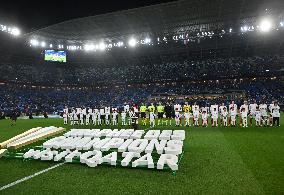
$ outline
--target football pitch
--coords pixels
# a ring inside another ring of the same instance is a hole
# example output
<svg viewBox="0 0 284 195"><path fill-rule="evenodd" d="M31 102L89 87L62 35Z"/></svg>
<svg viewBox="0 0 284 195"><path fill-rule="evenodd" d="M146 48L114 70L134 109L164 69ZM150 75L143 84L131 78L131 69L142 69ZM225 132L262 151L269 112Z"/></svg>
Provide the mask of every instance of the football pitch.
<svg viewBox="0 0 284 195"><path fill-rule="evenodd" d="M184 154L175 177L171 172L147 169L126 168L107 166L100 166L93 168L79 164L64 164L11 187L0 191L0 194L98 194L259 194L284 194L284 120L282 114L280 127L255 127L243 128L239 127L233 128L229 127L207 128L159 126L151 129L182 129L186 130L186 138L184 142ZM20 159L0 158L0 188L11 183L49 168L60 163L34 160L30 161L24 161ZM59 126L64 127L68 130L75 126L63 126L63 119L33 119L31 120L18 120L16 126L11 126L10 120L0 120L0 142L4 141L25 131L34 127ZM103 126L99 127L95 126L77 126L74 128L123 128L119 126ZM140 129L148 129L149 127L140 126Z"/></svg>

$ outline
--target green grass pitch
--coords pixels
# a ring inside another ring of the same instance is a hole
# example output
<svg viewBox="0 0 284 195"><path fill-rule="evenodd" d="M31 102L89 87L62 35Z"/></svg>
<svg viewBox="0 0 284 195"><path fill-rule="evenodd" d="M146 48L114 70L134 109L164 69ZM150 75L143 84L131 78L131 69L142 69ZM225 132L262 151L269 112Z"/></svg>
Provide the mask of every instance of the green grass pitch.
<svg viewBox="0 0 284 195"><path fill-rule="evenodd" d="M281 123L281 127L277 128L274 127L260 128L253 127L245 128L238 127L234 128L214 128L210 127L204 128L195 128L191 127L187 128L165 127L159 126L154 129L186 129L186 138L184 146L185 153L175 177L170 172L153 170L137 169L117 167L99 166L95 168L90 168L85 165L75 164L65 164L57 168L0 192L0 194L91 194L227 194L255 194L259 195L264 194L284 194L284 120L282 114ZM37 172L57 164L53 162L31 161L23 161L19 159L14 159L0 158L0 187ZM12 137L33 127L42 126L63 126L63 119L34 119L32 120L18 120L16 126L11 126L10 120L0 120L0 142ZM64 126L68 129L73 128L70 126Z"/></svg>

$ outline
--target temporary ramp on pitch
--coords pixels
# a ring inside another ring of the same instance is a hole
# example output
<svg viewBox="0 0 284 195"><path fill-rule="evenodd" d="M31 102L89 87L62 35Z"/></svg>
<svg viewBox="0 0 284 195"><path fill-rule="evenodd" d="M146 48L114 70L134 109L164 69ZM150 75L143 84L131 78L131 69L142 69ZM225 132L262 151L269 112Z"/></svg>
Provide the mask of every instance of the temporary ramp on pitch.
<svg viewBox="0 0 284 195"><path fill-rule="evenodd" d="M41 127L33 128L8 140L1 143L0 142L0 147L3 148L7 148L18 149L22 147L36 142L52 136L63 132L65 129L61 127L57 127L52 126L43 128Z"/></svg>
<svg viewBox="0 0 284 195"><path fill-rule="evenodd" d="M101 129L73 129L61 136L53 137L51 139L47 139L41 146L30 146L21 149L17 149L24 143L29 143L29 140L33 140L47 131L48 131L50 136L54 130L51 126L49 129L44 129L36 134L25 137L18 140L7 145L16 149L16 151L10 151L4 156L8 158L22 158L26 160L38 160L64 162L85 164L90 167L95 167L102 165L129 167L165 170L171 170L174 175L179 168L180 162L184 153L183 150L183 142L185 138L185 130L150 130L146 132L144 130L124 129Z"/></svg>
<svg viewBox="0 0 284 195"><path fill-rule="evenodd" d="M1 143L0 142L0 147L3 148L7 146L7 144L8 144L17 140L28 135L33 133L42 128L43 127L35 127L37 128L33 128L27 131L12 138Z"/></svg>

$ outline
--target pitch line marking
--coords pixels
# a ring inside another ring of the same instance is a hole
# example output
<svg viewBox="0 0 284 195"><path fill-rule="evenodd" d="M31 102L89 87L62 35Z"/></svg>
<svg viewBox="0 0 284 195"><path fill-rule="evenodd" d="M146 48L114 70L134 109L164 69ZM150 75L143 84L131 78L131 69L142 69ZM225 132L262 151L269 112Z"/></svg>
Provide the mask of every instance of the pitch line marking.
<svg viewBox="0 0 284 195"><path fill-rule="evenodd" d="M65 164L65 162L58 164L43 170L35 173L34 174L23 178L15 181L11 183L4 186L0 187L0 191L1 191L14 186L18 184L33 178L34 177L35 177L41 174L45 173L49 171Z"/></svg>

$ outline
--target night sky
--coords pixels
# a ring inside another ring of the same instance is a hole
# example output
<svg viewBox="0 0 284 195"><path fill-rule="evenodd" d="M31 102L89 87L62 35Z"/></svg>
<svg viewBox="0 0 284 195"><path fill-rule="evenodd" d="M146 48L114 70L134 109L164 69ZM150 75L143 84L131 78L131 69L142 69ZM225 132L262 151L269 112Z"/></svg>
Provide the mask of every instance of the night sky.
<svg viewBox="0 0 284 195"><path fill-rule="evenodd" d="M69 0L59 0L55 1L51 0L20 0L17 1L13 0L5 0L0 2L0 23L8 25L10 24L19 27L23 31L28 32L61 22L72 19L77 18L107 13L115 11L123 10L140 7L156 4L173 1L174 0L97 0L87 1L79 0L75 1Z"/></svg>

